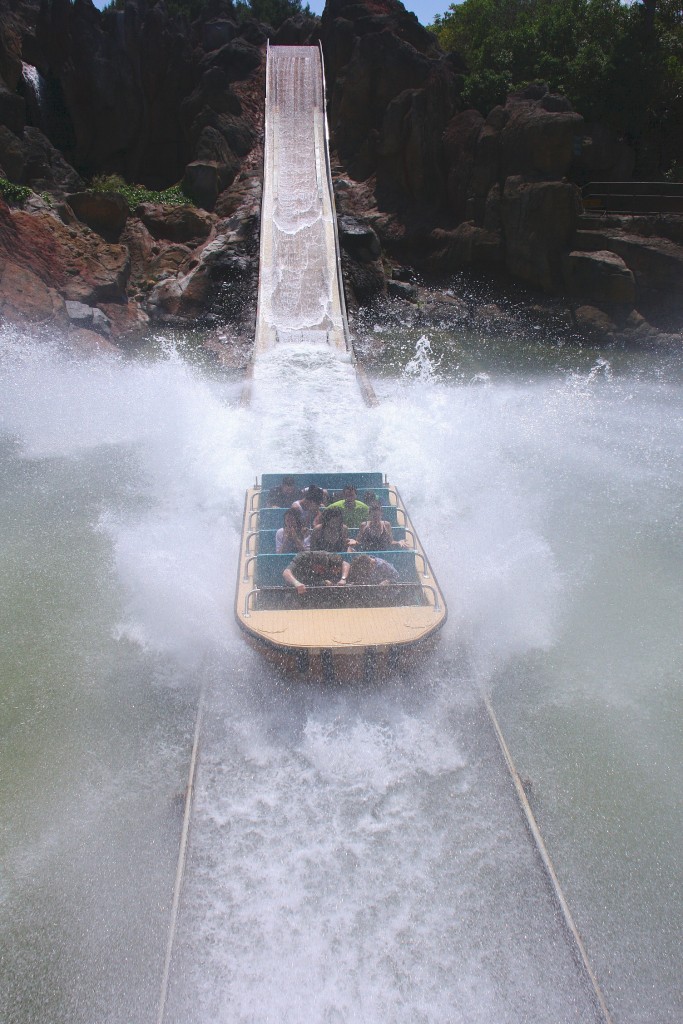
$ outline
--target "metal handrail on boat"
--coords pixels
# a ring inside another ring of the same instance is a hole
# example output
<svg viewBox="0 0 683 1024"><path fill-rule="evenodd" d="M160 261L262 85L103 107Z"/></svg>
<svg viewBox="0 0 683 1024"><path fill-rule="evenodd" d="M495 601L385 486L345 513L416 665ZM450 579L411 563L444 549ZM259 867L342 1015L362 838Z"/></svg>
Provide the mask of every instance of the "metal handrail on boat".
<svg viewBox="0 0 683 1024"><path fill-rule="evenodd" d="M248 532L245 539L245 553L248 555L255 555L256 552L250 550L250 540L255 537L258 538L260 530L253 530Z"/></svg>
<svg viewBox="0 0 683 1024"><path fill-rule="evenodd" d="M428 564L426 559L424 555L419 551L415 550L415 556L420 558L423 564L422 571L422 576L425 578L429 578L431 574L428 570Z"/></svg>
<svg viewBox="0 0 683 1024"><path fill-rule="evenodd" d="M249 568L252 562L256 561L259 556L254 554L255 555L250 555L246 558L245 562L243 582L249 582Z"/></svg>

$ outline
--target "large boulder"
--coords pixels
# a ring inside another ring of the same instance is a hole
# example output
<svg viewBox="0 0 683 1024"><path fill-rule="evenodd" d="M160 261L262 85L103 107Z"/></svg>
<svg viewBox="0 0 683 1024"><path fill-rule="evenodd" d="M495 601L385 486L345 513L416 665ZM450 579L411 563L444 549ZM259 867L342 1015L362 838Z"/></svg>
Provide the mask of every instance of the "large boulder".
<svg viewBox="0 0 683 1024"><path fill-rule="evenodd" d="M457 114L450 120L444 133L444 151L448 166L447 193L449 208L458 220L464 220L478 141L484 124L484 117L476 110L468 109Z"/></svg>
<svg viewBox="0 0 683 1024"><path fill-rule="evenodd" d="M10 180L16 183L29 185L36 191L48 191L63 194L83 188L83 181L59 151L39 129L27 126L20 135L16 135L5 125L0 124L0 162Z"/></svg>
<svg viewBox="0 0 683 1024"><path fill-rule="evenodd" d="M209 242L194 251L180 268L178 274L161 281L150 291L147 308L154 318L173 322L184 317L207 319L217 312L227 321L237 321L243 318L247 309L251 310L255 299L258 271L257 249L258 245L258 218L255 210L247 204L240 212L219 225L219 230Z"/></svg>
<svg viewBox="0 0 683 1024"><path fill-rule="evenodd" d="M135 212L154 239L162 239L182 243L204 241L212 231L212 220L209 214L190 205L170 206L152 203L142 203L137 206Z"/></svg>
<svg viewBox="0 0 683 1024"><path fill-rule="evenodd" d="M117 193L106 192L80 192L69 195L68 199L69 205L78 219L102 236L106 241L118 242L130 212L128 203L125 197Z"/></svg>
<svg viewBox="0 0 683 1024"><path fill-rule="evenodd" d="M430 270L441 272L447 272L463 269L470 266L492 266L501 262L503 255L500 233L476 225L472 222L463 222L453 230L435 229L431 235L435 250L429 261Z"/></svg>
<svg viewBox="0 0 683 1024"><path fill-rule="evenodd" d="M608 251L621 258L635 277L639 294L650 304L654 303L683 308L683 245L662 237L645 237L615 229L607 228L603 230L577 230L574 240L574 248L587 252Z"/></svg>
<svg viewBox="0 0 683 1024"><path fill-rule="evenodd" d="M565 258L563 267L564 271L564 283L570 295L579 297L590 303L594 302L599 305L612 303L633 306L636 300L636 285L634 275L622 258L610 251L600 250L593 252L572 251Z"/></svg>
<svg viewBox="0 0 683 1024"><path fill-rule="evenodd" d="M10 212L6 205L0 202L0 257L34 274L49 288L53 288L65 299L96 305L101 301L124 301L126 296L126 286L130 271L130 259L128 251L123 245L107 245L98 235L86 228L65 225L57 217L45 212L31 213L20 211Z"/></svg>
<svg viewBox="0 0 683 1024"><path fill-rule="evenodd" d="M56 323L66 324L67 320L64 302L54 287L49 286L27 267L19 265L0 255L0 318L13 323L47 324Z"/></svg>
<svg viewBox="0 0 683 1024"><path fill-rule="evenodd" d="M209 159L200 159L191 162L185 169L182 183L184 191L194 200L196 204L205 210L212 211L220 194L231 184L237 173L238 167L229 165L221 161Z"/></svg>
<svg viewBox="0 0 683 1024"><path fill-rule="evenodd" d="M444 56L435 38L396 0L329 0L320 23L328 87L330 123L334 144L352 178L361 181L375 174L377 194L383 206L398 209L410 206L437 209L446 194L446 173L442 136L456 106L460 84L458 58Z"/></svg>
<svg viewBox="0 0 683 1024"><path fill-rule="evenodd" d="M562 280L562 259L568 249L576 228L580 209L580 194L575 185L560 181L529 182L518 176L511 176L505 183L501 203L501 215L505 248L505 260L507 269L512 276L533 286L550 292L560 287Z"/></svg>
<svg viewBox="0 0 683 1024"><path fill-rule="evenodd" d="M568 110L548 111L543 106L541 101L509 101L510 115L501 132L501 172L504 177L520 174L546 176L550 178L561 178L568 173L576 152L580 150L584 124L583 118L577 113Z"/></svg>
<svg viewBox="0 0 683 1024"><path fill-rule="evenodd" d="M354 260L363 263L371 263L381 257L381 246L376 233L370 225L348 215L338 216L338 229L341 248Z"/></svg>

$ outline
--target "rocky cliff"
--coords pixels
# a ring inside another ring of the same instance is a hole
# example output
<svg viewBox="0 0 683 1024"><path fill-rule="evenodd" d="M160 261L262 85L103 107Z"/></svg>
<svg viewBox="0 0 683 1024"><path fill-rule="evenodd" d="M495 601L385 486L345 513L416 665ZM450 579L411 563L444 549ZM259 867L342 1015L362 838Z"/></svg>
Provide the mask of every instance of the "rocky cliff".
<svg viewBox="0 0 683 1024"><path fill-rule="evenodd" d="M635 307L659 309L682 291L683 255L675 224L664 241L634 224L594 224L583 217L578 183L596 173L619 176L629 172L629 148L604 126L587 125L567 100L536 84L487 114L461 109L462 60L440 50L434 37L396 0L329 0L321 20L300 15L277 29L237 17L230 0L208 0L193 23L170 13L162 1L128 0L120 10L99 12L89 0L0 0L0 177L11 183L0 206L0 317L69 329L85 344L102 344L141 332L149 324L221 324L223 340L250 336L255 310L262 153L265 44L323 43L344 271L351 302L367 303L388 291L415 300L409 267L440 276L471 268L502 275L548 295L566 295L593 331L627 321ZM179 183L192 202L178 207L89 192L92 176L113 174L155 190ZM217 341L217 352L229 359L232 348ZM27 199L11 185L33 190Z"/></svg>

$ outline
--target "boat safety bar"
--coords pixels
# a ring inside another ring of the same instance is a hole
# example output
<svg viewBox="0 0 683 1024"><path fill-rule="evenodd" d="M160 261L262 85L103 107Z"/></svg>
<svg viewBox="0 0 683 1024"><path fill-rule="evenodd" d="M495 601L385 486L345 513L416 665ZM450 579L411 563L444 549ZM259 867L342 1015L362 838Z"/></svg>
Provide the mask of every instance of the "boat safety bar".
<svg viewBox="0 0 683 1024"><path fill-rule="evenodd" d="M255 594L273 592L280 593L285 592L294 594L294 589L290 587L274 587L256 587L247 592L245 596L243 618L249 618L251 613L250 603ZM431 592L434 600L433 607L435 612L439 612L441 607L437 590L430 585L420 584L422 590ZM355 584L343 593L355 592L359 590L368 589L378 592L382 584ZM415 589L415 583L391 583L391 590L397 590L406 588ZM335 589L328 586L307 586L307 592L320 590L329 593L330 589Z"/></svg>

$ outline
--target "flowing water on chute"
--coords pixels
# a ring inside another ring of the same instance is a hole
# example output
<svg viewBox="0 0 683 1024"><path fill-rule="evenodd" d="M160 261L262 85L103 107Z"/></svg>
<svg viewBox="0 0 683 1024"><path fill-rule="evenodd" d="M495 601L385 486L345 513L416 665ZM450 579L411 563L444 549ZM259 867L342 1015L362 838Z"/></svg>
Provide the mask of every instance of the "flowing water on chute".
<svg viewBox="0 0 683 1024"><path fill-rule="evenodd" d="M320 349L282 347L255 367L250 408L239 406L240 385L170 346L157 358L78 360L55 346L5 333L0 364L1 646L0 1011L3 1020L131 1024L154 1017L162 968L194 714L202 688L206 704L190 851L167 1013L171 1021L536 1022L595 1019L533 854L481 702L480 686L491 693L615 1020L641 1024L680 1020L681 766L681 534L683 426L680 358L557 351L551 360L519 355L520 371L502 370L494 344L469 367L461 343L457 362L418 338L402 368L374 380L382 404L369 410L360 402L351 366ZM249 651L233 623L231 606L244 491L258 472L381 469L400 487L446 594L450 615L439 650L420 673L368 685L327 687L286 683Z"/></svg>

